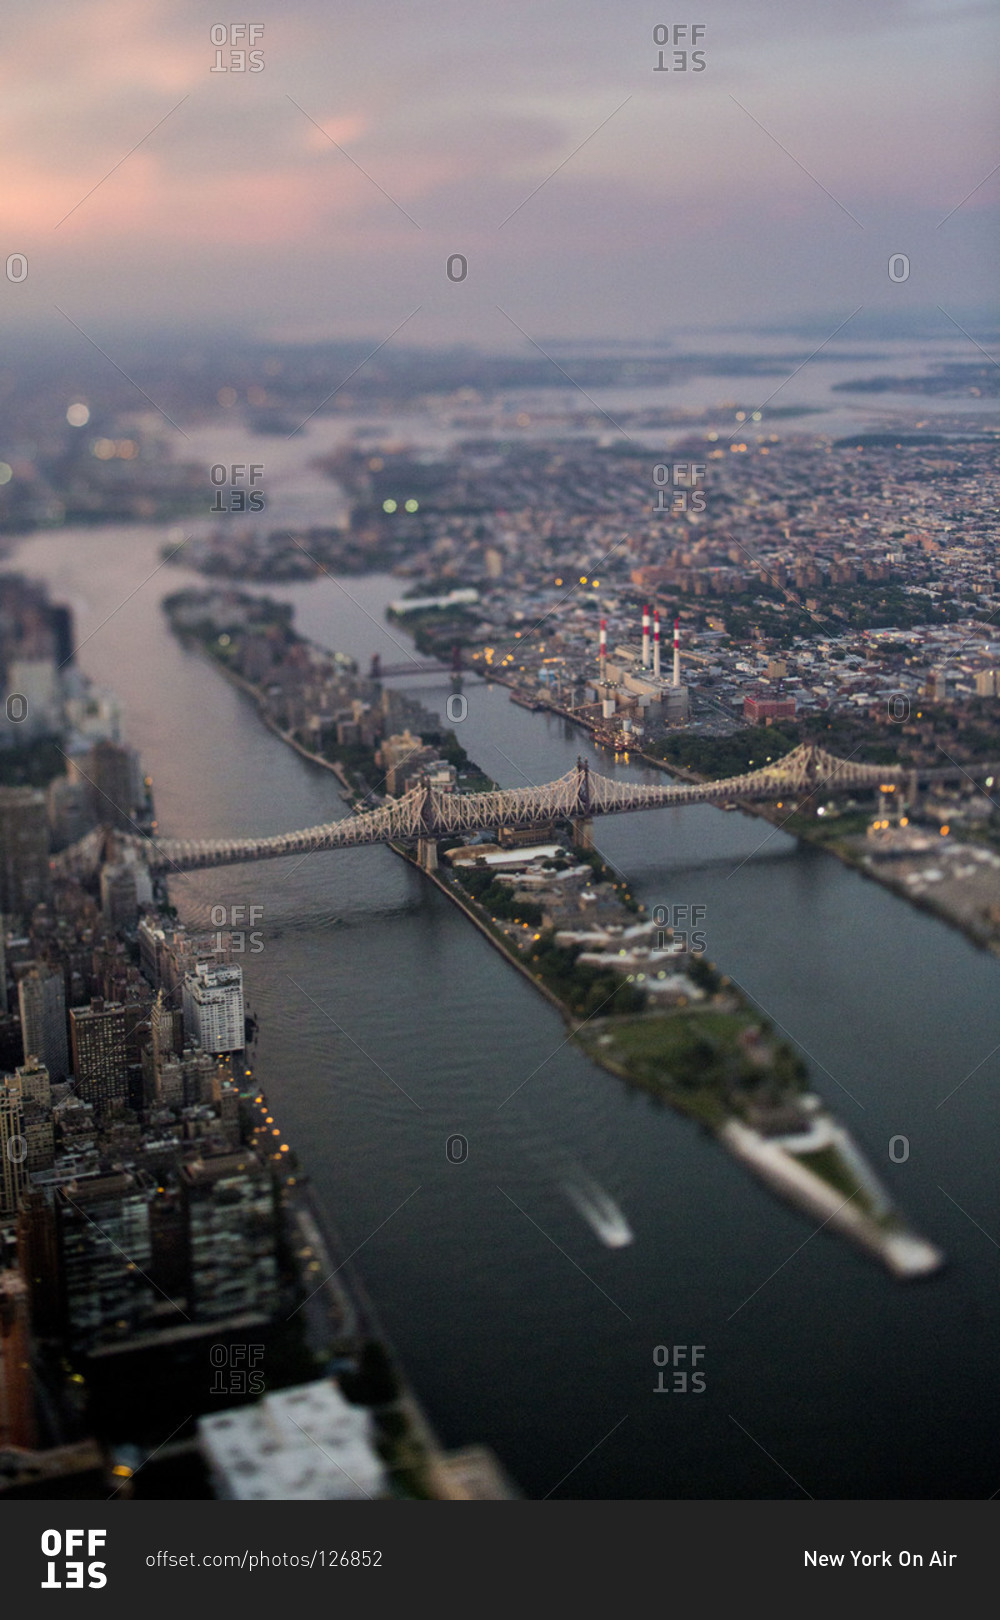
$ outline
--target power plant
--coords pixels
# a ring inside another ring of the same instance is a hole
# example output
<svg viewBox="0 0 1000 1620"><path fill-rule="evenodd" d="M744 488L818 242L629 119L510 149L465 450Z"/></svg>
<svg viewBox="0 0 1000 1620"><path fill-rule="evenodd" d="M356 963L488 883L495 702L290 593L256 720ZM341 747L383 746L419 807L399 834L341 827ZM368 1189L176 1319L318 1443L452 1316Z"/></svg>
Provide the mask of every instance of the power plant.
<svg viewBox="0 0 1000 1620"><path fill-rule="evenodd" d="M681 681L679 620L674 620L672 677L668 680L663 676L661 664L661 627L659 610L645 605L642 610L640 647L626 643L616 647L609 658L606 619L600 620L596 697L601 707L601 716L606 727L620 729L623 740L641 736L652 722L671 724L683 723L689 718L689 690Z"/></svg>

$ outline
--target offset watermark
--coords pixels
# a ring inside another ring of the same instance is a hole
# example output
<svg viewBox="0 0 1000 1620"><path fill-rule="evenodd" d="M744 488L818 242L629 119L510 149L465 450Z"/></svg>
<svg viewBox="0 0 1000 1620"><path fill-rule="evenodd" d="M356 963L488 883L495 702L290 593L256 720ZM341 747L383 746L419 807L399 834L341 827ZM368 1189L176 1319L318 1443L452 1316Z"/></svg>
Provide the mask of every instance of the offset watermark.
<svg viewBox="0 0 1000 1620"><path fill-rule="evenodd" d="M656 949L661 950L673 948L693 954L703 954L707 945L706 936L701 926L707 918L707 906L679 904L671 906L658 905L653 907L649 917L658 930Z"/></svg>
<svg viewBox="0 0 1000 1620"><path fill-rule="evenodd" d="M682 24L656 24L652 30L653 43L658 47L657 62L651 71L658 72L700 72L706 69L706 54L704 49L699 48L705 39L707 29L705 24Z"/></svg>
<svg viewBox="0 0 1000 1620"><path fill-rule="evenodd" d="M652 508L653 512L664 512L672 514L704 511L706 506L706 493L703 486L706 473L706 463L681 461L672 463L656 463L652 470L652 481L657 494Z"/></svg>
<svg viewBox="0 0 1000 1620"><path fill-rule="evenodd" d="M7 279L14 283L20 283L26 279L28 272L28 262L26 256L22 253L13 253L7 257L5 264L5 271Z"/></svg>
<svg viewBox="0 0 1000 1620"><path fill-rule="evenodd" d="M212 926L216 929L216 951L221 953L227 950L237 954L260 954L264 949L263 936L256 926L263 918L264 913L262 905L241 905L227 907L222 905L213 906L211 913Z"/></svg>
<svg viewBox="0 0 1000 1620"><path fill-rule="evenodd" d="M909 719L911 710L910 700L907 694L899 692L890 695L887 699L887 717L891 723L902 723Z"/></svg>
<svg viewBox="0 0 1000 1620"><path fill-rule="evenodd" d="M28 1146L27 1139L20 1135L13 1135L6 1141L6 1153L9 1160L16 1165L23 1164L27 1158L28 1152Z"/></svg>
<svg viewBox="0 0 1000 1620"><path fill-rule="evenodd" d="M263 1360L265 1348L264 1344L225 1344L217 1343L210 1346L209 1355L212 1378L209 1393L227 1395L262 1394L265 1389L264 1375L260 1364Z"/></svg>
<svg viewBox="0 0 1000 1620"><path fill-rule="evenodd" d="M29 708L26 695L14 692L8 695L5 701L5 711L7 720L12 723L19 724L27 718Z"/></svg>
<svg viewBox="0 0 1000 1620"><path fill-rule="evenodd" d="M215 64L210 68L211 73L243 72L256 73L264 70L263 48L258 45L264 33L264 24L234 23L212 25L210 32L211 43L215 48ZM228 46L228 61L222 61Z"/></svg>
<svg viewBox="0 0 1000 1620"><path fill-rule="evenodd" d="M700 1369L705 1355L705 1346L697 1344L661 1344L654 1347L653 1360L657 1371L657 1383L653 1389L653 1393L703 1393L706 1388L706 1374Z"/></svg>
<svg viewBox="0 0 1000 1620"><path fill-rule="evenodd" d="M51 1528L42 1532L41 1539L41 1551L46 1560L47 1578L39 1583L42 1589L98 1589L107 1585L106 1562L94 1557L106 1547L107 1530L97 1528L60 1530Z"/></svg>
<svg viewBox="0 0 1000 1620"><path fill-rule="evenodd" d="M265 507L263 491L255 487L263 478L264 464L214 464L209 472L214 489L213 505L209 508L212 513L245 512L261 512Z"/></svg>

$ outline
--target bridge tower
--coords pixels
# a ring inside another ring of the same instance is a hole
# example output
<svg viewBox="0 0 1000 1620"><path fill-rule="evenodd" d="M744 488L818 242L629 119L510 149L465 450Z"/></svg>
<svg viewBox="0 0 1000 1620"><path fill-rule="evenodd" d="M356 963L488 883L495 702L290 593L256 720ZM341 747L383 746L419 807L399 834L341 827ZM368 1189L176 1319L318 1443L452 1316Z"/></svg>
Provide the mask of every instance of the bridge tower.
<svg viewBox="0 0 1000 1620"><path fill-rule="evenodd" d="M809 744L807 748L803 764L805 783L805 791L797 804L797 813L816 816L818 808L817 795L819 785L817 781L817 762L815 745Z"/></svg>
<svg viewBox="0 0 1000 1620"><path fill-rule="evenodd" d="M438 863L437 838L438 830L435 824L432 793L425 777L422 782L423 800L420 809L420 821L423 829L417 839L417 861L422 869L429 872L437 871Z"/></svg>
<svg viewBox="0 0 1000 1620"><path fill-rule="evenodd" d="M437 843L436 837L419 837L417 841L417 862L423 870L430 872L436 871L438 866Z"/></svg>
<svg viewBox="0 0 1000 1620"><path fill-rule="evenodd" d="M370 679L377 681L381 679L381 673L382 665L381 656L377 651L372 655L369 676Z"/></svg>
<svg viewBox="0 0 1000 1620"><path fill-rule="evenodd" d="M589 849L593 847L593 825L590 811L591 807L589 773L589 760L578 756L577 763L578 780L577 801L577 810L572 819L572 835L574 844L582 848Z"/></svg>

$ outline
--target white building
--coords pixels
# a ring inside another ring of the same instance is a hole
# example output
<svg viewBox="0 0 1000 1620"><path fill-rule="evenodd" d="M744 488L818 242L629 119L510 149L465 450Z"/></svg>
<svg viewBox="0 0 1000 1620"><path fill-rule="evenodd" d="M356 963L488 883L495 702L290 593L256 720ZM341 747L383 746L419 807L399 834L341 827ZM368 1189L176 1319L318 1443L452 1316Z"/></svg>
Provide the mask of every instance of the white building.
<svg viewBox="0 0 1000 1620"><path fill-rule="evenodd" d="M22 737L40 735L57 730L61 713L61 697L58 673L52 658L17 658L10 661L7 673L7 686L10 694L20 694L25 703L25 713L19 728Z"/></svg>
<svg viewBox="0 0 1000 1620"><path fill-rule="evenodd" d="M186 975L183 984L183 1011L185 1036L210 1053L242 1050L245 1044L244 1009L242 970L239 966L217 966L199 961L194 972Z"/></svg>
<svg viewBox="0 0 1000 1620"><path fill-rule="evenodd" d="M372 1415L368 1410L348 1403L333 1380L323 1380L267 1395L255 1405L199 1418L199 1442L212 1473L217 1493L223 1498L247 1500L328 1500L377 1499L386 1493L385 1467L375 1449Z"/></svg>

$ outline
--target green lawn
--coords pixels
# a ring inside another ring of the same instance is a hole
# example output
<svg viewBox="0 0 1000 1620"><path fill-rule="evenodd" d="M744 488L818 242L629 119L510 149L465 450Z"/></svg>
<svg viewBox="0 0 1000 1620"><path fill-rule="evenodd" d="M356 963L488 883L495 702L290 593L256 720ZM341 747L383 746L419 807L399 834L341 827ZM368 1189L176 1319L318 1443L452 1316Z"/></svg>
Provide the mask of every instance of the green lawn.
<svg viewBox="0 0 1000 1620"><path fill-rule="evenodd" d="M669 1065L670 1061L688 1052L696 1039L704 1038L726 1050L735 1051L737 1037L741 1030L756 1022L748 1012L729 1013L718 1011L682 1011L649 1018L617 1021L611 1031L615 1049L637 1061Z"/></svg>
<svg viewBox="0 0 1000 1620"><path fill-rule="evenodd" d="M848 1167L834 1147L826 1147L813 1152L799 1154L795 1156L800 1163L834 1188L846 1198L851 1197L854 1204L866 1213L871 1213L870 1203Z"/></svg>
<svg viewBox="0 0 1000 1620"><path fill-rule="evenodd" d="M716 1011L667 1013L640 1019L618 1019L594 1030L583 1027L575 1037L592 1058L710 1126L719 1126L733 1113L726 1092L742 1056L736 1042L741 1030L757 1022L749 1010L737 1013Z"/></svg>

